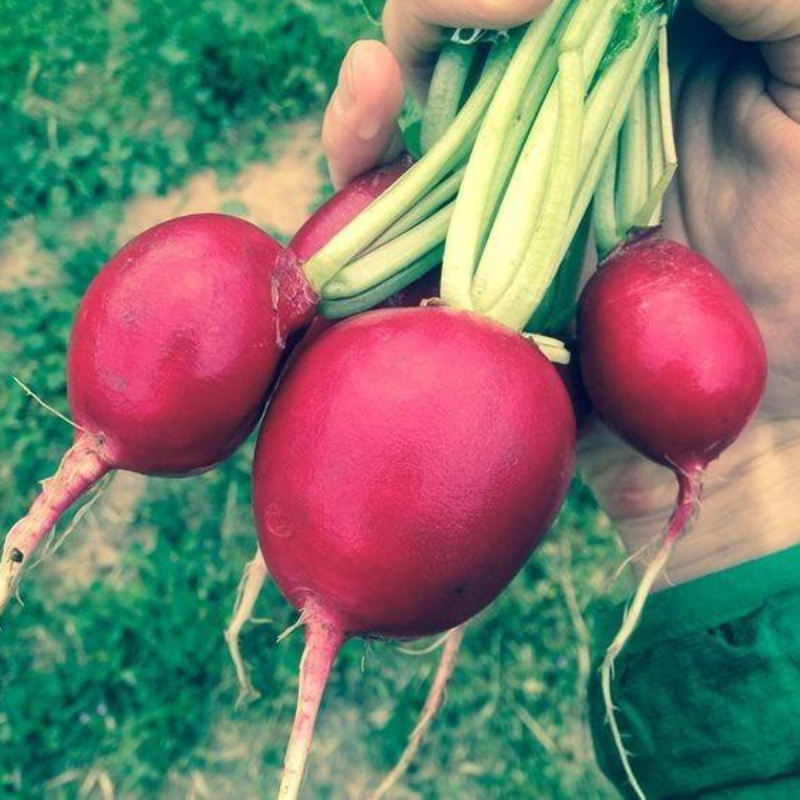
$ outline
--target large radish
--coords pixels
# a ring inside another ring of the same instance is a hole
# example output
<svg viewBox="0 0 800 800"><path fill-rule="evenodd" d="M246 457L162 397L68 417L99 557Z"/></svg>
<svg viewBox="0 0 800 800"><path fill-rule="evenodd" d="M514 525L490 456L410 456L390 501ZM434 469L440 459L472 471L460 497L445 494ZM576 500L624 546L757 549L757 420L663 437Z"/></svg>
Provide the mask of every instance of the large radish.
<svg viewBox="0 0 800 800"><path fill-rule="evenodd" d="M692 518L700 495L704 471L738 436L757 409L765 388L767 365L764 344L752 314L737 292L719 271L698 254L680 244L648 236L620 248L593 275L582 294L579 311L579 329L582 374L594 408L607 425L647 457L673 470L678 482L678 499L658 553L643 575L618 634L608 648L601 673L606 710L622 764L637 795L644 796L630 766L614 712L610 689L613 663L637 627L647 597Z"/></svg>
<svg viewBox="0 0 800 800"><path fill-rule="evenodd" d="M21 571L40 542L70 506L111 470L123 469L150 475L186 475L210 469L232 453L257 424L288 334L308 322L311 305L302 301L302 292L292 288L276 302L274 285L303 288L291 264L279 263L280 247L269 235L245 221L224 215L200 214L171 220L142 233L119 251L94 279L80 306L71 336L68 363L69 404L77 435L55 475L46 481L26 516L6 536L0 568L0 612L8 603Z"/></svg>
<svg viewBox="0 0 800 800"><path fill-rule="evenodd" d="M436 307L374 311L334 326L309 347L280 384L260 433L254 468L254 508L261 546L268 568L286 597L299 609L307 629L297 713L285 764L282 797L297 796L321 699L336 652L352 636L417 638L457 627L487 605L513 578L549 526L564 498L572 471L576 427L569 397L553 367L535 346L515 332L470 312Z"/></svg>

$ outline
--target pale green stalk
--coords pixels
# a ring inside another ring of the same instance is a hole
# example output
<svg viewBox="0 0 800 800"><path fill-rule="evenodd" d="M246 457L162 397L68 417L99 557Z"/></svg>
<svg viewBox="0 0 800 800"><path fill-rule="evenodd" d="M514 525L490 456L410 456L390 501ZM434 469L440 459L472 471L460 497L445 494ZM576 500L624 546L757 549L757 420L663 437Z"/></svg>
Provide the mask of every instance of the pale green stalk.
<svg viewBox="0 0 800 800"><path fill-rule="evenodd" d="M442 243L452 216L453 204L451 203L407 232L350 263L322 288L322 296L326 299L342 299L362 293L365 289L388 280L394 273L417 261L421 257Z"/></svg>
<svg viewBox="0 0 800 800"><path fill-rule="evenodd" d="M357 255L363 251L387 229L406 213L450 172L465 159L471 147L479 125L513 54L513 45L494 45L481 79L445 135L435 144L427 155L413 166L354 220L335 236L304 265L304 272L310 284L317 292Z"/></svg>
<svg viewBox="0 0 800 800"><path fill-rule="evenodd" d="M483 236L482 220L487 217L487 207L493 182L496 178L494 170L507 143L509 128L526 98L522 95L533 73L538 69L559 22L566 12L572 0L556 0L545 13L531 23L525 33L489 107L477 137L456 202L451 231L446 243L442 281L442 291L450 304L468 308L471 304L471 283Z"/></svg>
<svg viewBox="0 0 800 800"><path fill-rule="evenodd" d="M559 90L556 82L551 88L529 135L510 181L482 255L472 285L472 303L477 310L487 310L496 303L520 270L535 231L539 224L542 205L551 190L549 179L559 121ZM586 86L598 68L614 32L619 5L603 0L589 0L579 7L571 19L561 44L561 52L566 51L565 41L571 42L570 48L582 54L582 85ZM588 35L581 50L580 35ZM587 20L591 17L595 25L588 25Z"/></svg>
<svg viewBox="0 0 800 800"><path fill-rule="evenodd" d="M431 81L424 111L420 136L420 145L423 154L429 152L433 145L443 137L457 115L465 86L477 51L475 47L454 43L447 43L443 48L439 56Z"/></svg>
<svg viewBox="0 0 800 800"><path fill-rule="evenodd" d="M548 201L543 207L539 224L535 231L525 259L507 292L503 294L497 304L487 311L488 316L518 330L522 330L546 292L558 268L560 260L556 261L554 255L558 250L569 215L571 199L577 189L580 176L580 158L585 96L584 76L580 51L570 50L560 56L557 83L559 92L557 142L550 169Z"/></svg>

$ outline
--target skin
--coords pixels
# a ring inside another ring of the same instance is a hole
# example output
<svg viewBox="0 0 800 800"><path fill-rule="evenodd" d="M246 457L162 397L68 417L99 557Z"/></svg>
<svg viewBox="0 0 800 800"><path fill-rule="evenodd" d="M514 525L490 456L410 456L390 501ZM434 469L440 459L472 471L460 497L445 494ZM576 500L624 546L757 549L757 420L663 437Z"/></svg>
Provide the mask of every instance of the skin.
<svg viewBox="0 0 800 800"><path fill-rule="evenodd" d="M738 441L708 469L702 512L690 535L678 545L669 566L669 584L681 583L796 544L800 537L800 505L796 497L800 468L800 228L800 4L796 0L697 0L680 14L672 33L674 101L679 156L691 169L680 169L666 202L663 236L691 245L717 265L740 290L753 311L765 339L770 367L767 391L759 414ZM402 103L402 78L423 98L444 26L509 27L529 20L549 4L546 0L387 0L383 20L386 43L356 42L345 59L339 85L326 112L323 138L335 183L340 184L397 152L400 145L396 119ZM599 425L582 441L580 462L582 473L616 525L630 554L639 554L660 536L676 495L674 477L668 470L645 460Z"/></svg>

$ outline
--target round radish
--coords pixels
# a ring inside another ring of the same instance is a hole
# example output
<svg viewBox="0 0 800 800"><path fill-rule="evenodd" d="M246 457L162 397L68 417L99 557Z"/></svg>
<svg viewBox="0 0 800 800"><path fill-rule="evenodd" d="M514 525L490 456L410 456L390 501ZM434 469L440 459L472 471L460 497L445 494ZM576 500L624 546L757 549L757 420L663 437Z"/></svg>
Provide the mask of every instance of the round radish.
<svg viewBox="0 0 800 800"><path fill-rule="evenodd" d="M274 302L275 285L302 286L293 264L279 262L280 247L269 235L245 221L224 215L201 214L170 220L143 233L120 250L93 280L80 306L71 337L68 361L69 404L78 435L55 475L47 481L25 517L12 528L5 541L0 572L0 611L7 603L20 572L39 542L73 503L110 470L124 469L151 475L185 475L208 470L231 454L252 430L260 416L287 334L307 323L314 306L296 289L283 293L290 301Z"/></svg>
<svg viewBox="0 0 800 800"><path fill-rule="evenodd" d="M698 503L704 470L740 433L757 409L765 388L767 364L763 340L747 305L721 273L697 253L675 242L647 237L622 247L603 263L584 289L579 306L579 331L582 375L594 408L607 425L645 456L674 470L679 485L678 498L659 552L644 574L620 630L608 650L602 668L602 682L608 716L621 760L636 793L643 795L631 769L613 711L611 681L613 663L635 629L647 597L679 538L684 534Z"/></svg>
<svg viewBox="0 0 800 800"><path fill-rule="evenodd" d="M280 384L259 437L254 468L254 507L265 564L287 598L301 611L307 635L297 715L285 767L282 797L294 797L298 790L322 693L336 652L349 636L420 637L451 629L483 609L514 577L546 530L564 499L572 471L576 426L569 397L553 367L535 346L513 331L470 312L434 307L377 311L343 322L323 334L301 357Z"/></svg>

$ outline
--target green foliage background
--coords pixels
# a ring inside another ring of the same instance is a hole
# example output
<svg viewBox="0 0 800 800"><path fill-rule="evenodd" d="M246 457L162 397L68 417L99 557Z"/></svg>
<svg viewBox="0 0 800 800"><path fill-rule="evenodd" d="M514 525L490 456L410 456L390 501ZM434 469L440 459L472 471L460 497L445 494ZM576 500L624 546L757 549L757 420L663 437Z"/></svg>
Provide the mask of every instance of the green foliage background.
<svg viewBox="0 0 800 800"><path fill-rule="evenodd" d="M203 166L227 176L270 151L278 122L320 113L347 45L358 35L380 35L359 0L0 0L0 234L32 221L43 257L59 264L56 282L0 293L0 528L7 529L25 511L41 478L53 472L70 439L69 427L31 402L10 380L14 374L55 405L65 409L64 359L72 315L87 284L111 251L124 202L139 193L163 193ZM258 608L271 621L247 629L244 647L263 697L237 712L235 679L222 639L242 567L255 549L248 495L252 441L227 463L208 475L181 481L152 480L123 539L112 537L115 521L103 513L102 496L92 511L122 552L112 565L67 578L51 565L78 545L83 521L61 551L30 573L23 587L24 606L11 609L0 632L0 796L39 797L103 796L112 787L122 797L256 797L274 792L294 703L301 634L276 645L276 636L295 621L295 613L270 585ZM555 530L510 589L472 625L446 707L398 797L606 797L611 792L594 768L584 719L588 642L579 614L607 590L619 556L613 535L585 490L577 486ZM344 651L330 686L308 779L309 797L363 797L400 754L423 700L439 654L408 656L391 644L351 642Z"/></svg>

